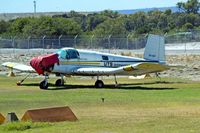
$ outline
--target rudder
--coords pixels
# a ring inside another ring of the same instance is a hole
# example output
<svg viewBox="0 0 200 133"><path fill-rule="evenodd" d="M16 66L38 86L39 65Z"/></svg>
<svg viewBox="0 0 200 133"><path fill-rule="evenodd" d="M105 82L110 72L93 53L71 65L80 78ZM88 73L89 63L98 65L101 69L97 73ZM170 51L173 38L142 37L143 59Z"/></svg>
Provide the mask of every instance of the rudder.
<svg viewBox="0 0 200 133"><path fill-rule="evenodd" d="M144 59L152 61L158 61L159 63L163 63L164 65L165 61L165 45L164 43L165 41L163 36L155 35L150 34L148 37L147 43L145 48L144 55Z"/></svg>

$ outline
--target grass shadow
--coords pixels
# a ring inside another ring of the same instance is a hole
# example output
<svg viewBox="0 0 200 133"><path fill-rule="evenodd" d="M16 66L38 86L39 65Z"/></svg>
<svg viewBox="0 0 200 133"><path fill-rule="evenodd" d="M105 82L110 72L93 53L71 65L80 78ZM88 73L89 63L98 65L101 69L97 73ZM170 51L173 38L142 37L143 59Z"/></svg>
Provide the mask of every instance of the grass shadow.
<svg viewBox="0 0 200 133"><path fill-rule="evenodd" d="M119 84L116 88L115 85L106 85L102 88L105 89L116 89L133 90L171 90L176 89L178 88L162 87L163 88L157 87L146 87L142 85L146 85L161 84L168 84L181 83L183 82L176 82L160 81L155 81L155 82L139 83L135 83ZM47 90L59 90L76 89L97 89L99 88L95 88L94 85L66 85L58 87L51 83L49 83L49 89ZM20 85L22 86L39 86L39 84L37 83L26 83L24 84Z"/></svg>

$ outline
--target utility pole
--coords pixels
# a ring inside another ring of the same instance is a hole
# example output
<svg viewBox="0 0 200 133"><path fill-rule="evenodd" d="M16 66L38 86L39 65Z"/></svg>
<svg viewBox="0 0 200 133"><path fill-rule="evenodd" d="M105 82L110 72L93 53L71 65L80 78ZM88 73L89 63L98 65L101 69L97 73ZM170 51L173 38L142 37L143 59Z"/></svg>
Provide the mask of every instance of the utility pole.
<svg viewBox="0 0 200 133"><path fill-rule="evenodd" d="M35 0L33 1L34 5L34 14L36 14L36 1Z"/></svg>

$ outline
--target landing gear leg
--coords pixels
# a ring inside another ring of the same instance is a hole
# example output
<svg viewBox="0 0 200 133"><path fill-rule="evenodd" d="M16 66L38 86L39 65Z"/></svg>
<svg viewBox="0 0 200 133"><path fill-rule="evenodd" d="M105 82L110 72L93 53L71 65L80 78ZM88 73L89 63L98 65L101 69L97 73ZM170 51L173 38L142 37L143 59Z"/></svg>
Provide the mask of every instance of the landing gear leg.
<svg viewBox="0 0 200 133"><path fill-rule="evenodd" d="M58 86L64 86L64 77L65 76L61 75L61 79L56 80L55 85Z"/></svg>
<svg viewBox="0 0 200 133"><path fill-rule="evenodd" d="M29 73L25 78L20 81L19 81L16 83L18 87L19 86L31 75Z"/></svg>
<svg viewBox="0 0 200 133"><path fill-rule="evenodd" d="M158 80L161 80L161 76L160 78L159 73L155 73L156 77L160 79Z"/></svg>
<svg viewBox="0 0 200 133"><path fill-rule="evenodd" d="M45 74L45 79L39 83L41 84L39 85L40 89L46 89L44 90L48 89L48 77L49 79L48 74Z"/></svg>
<svg viewBox="0 0 200 133"><path fill-rule="evenodd" d="M97 76L97 81L95 83L95 87L98 88L103 88L104 86L104 84L102 80L99 80L99 76Z"/></svg>
<svg viewBox="0 0 200 133"><path fill-rule="evenodd" d="M118 85L117 79L115 74L114 76L115 82L115 87L119 86Z"/></svg>

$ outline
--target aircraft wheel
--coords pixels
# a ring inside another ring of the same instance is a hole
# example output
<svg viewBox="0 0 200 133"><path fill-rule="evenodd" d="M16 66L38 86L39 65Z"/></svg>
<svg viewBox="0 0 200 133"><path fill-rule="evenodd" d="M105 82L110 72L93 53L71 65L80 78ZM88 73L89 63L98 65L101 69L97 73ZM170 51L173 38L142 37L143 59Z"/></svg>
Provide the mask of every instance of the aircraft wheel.
<svg viewBox="0 0 200 133"><path fill-rule="evenodd" d="M103 88L104 86L104 84L102 80L97 80L95 83L95 87L98 88Z"/></svg>
<svg viewBox="0 0 200 133"><path fill-rule="evenodd" d="M63 79L58 79L57 81L56 79L55 85L58 86L63 86L64 85L64 81L61 80Z"/></svg>
<svg viewBox="0 0 200 133"><path fill-rule="evenodd" d="M45 80L44 79L41 83L40 81L40 86L39 84L40 89L48 89L48 82L47 84Z"/></svg>

